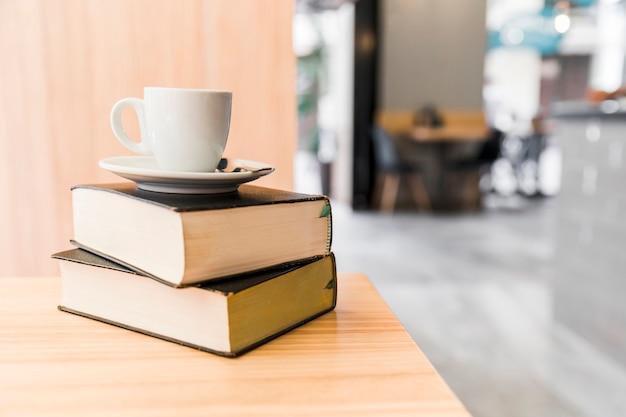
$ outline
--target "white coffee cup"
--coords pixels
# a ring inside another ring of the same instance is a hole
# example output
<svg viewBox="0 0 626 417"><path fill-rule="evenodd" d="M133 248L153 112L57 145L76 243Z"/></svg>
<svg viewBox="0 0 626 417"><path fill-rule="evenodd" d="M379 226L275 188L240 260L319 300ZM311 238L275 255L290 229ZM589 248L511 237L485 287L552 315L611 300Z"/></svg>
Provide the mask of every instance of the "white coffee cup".
<svg viewBox="0 0 626 417"><path fill-rule="evenodd" d="M113 132L119 141L133 152L144 155L154 155L157 164L162 170L210 172L216 169L223 154L227 141L230 124L232 100L232 92L219 90L154 87L144 87L144 99L131 97L124 98L115 103L111 110L110 119ZM137 113L141 138L139 142L133 141L124 130L121 119L122 111L127 107L133 107Z"/></svg>

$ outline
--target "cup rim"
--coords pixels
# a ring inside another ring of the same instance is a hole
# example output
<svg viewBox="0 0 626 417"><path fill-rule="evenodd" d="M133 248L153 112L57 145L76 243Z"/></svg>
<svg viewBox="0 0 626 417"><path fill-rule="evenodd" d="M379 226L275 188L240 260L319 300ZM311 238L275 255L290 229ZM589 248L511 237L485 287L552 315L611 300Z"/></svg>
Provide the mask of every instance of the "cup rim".
<svg viewBox="0 0 626 417"><path fill-rule="evenodd" d="M143 91L152 90L169 90L174 91L195 92L216 93L231 94L232 96L232 91L228 90L220 89L206 89L202 88L198 89L198 88L173 87L151 86L145 86Z"/></svg>

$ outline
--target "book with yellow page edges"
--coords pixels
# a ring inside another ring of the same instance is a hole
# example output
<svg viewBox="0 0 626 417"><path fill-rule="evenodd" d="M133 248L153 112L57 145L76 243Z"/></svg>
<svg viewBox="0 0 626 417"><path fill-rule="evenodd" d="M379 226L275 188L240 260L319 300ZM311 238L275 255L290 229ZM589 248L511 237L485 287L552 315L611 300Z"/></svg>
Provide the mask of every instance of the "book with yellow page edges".
<svg viewBox="0 0 626 417"><path fill-rule="evenodd" d="M182 287L213 279L284 265L330 254L332 231L330 202L326 196L304 194L244 184L236 192L211 195L187 195L160 193L141 190L132 182L108 184L80 185L72 187L74 237L71 242L79 247L173 286Z"/></svg>
<svg viewBox="0 0 626 417"><path fill-rule="evenodd" d="M337 280L335 260L333 253L304 262L258 272L247 273L225 279L209 281L195 286L175 288L96 255L79 249L73 249L52 255L59 261L63 288L60 310L72 313L162 339L205 351L231 357L240 355L335 308L337 295Z"/></svg>

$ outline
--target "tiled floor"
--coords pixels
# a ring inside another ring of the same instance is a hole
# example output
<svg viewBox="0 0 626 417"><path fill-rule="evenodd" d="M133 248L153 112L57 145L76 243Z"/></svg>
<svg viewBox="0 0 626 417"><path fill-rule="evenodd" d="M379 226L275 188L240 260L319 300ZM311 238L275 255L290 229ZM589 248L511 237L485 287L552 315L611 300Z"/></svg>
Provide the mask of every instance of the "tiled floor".
<svg viewBox="0 0 626 417"><path fill-rule="evenodd" d="M551 284L553 247L554 212L551 200L490 200L490 208L477 213L454 215L421 214L409 211L386 215L370 212L354 212L348 207L333 203L334 236L333 246L339 271L359 271L367 274L412 336L475 417L562 417L626 417L626 369L620 364L603 355L578 336L553 320Z"/></svg>

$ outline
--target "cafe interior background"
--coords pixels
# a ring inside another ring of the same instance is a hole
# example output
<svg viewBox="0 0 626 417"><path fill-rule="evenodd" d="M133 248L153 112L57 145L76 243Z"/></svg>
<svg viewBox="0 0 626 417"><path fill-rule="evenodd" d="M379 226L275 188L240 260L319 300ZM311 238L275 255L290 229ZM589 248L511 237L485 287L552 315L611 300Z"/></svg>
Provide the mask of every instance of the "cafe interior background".
<svg viewBox="0 0 626 417"><path fill-rule="evenodd" d="M268 7L264 1L73 1L9 0L0 2L0 183L3 196L0 276L58 275L49 254L66 248L71 234L70 186L75 183L118 180L97 167L97 160L126 152L115 141L108 125L109 108L120 96L140 95L144 85L228 88L234 91L233 119L227 154L272 163L278 170L258 184L329 195L333 201L334 245L339 271L364 271L450 386L474 416L626 416L626 312L623 250L626 242L624 177L625 85L626 5L621 0L281 0ZM403 177L394 196L395 181L376 182L383 170L374 138L381 133L417 171L417 177ZM492 141L468 140L453 142L420 139L420 135L434 130L485 132ZM497 143L497 152L484 159L485 143Z"/></svg>

